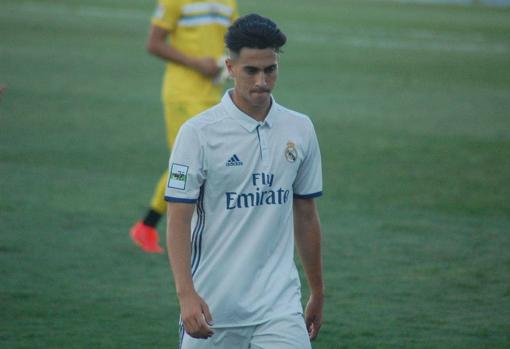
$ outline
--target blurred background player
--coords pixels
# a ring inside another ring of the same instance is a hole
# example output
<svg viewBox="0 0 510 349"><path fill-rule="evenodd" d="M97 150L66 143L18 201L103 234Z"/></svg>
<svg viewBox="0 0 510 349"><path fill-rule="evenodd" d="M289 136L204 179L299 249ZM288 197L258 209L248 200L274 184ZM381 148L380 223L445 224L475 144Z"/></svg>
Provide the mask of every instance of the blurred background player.
<svg viewBox="0 0 510 349"><path fill-rule="evenodd" d="M199 2L188 0L159 0L157 8L152 18L150 31L147 41L147 51L167 62L163 81L162 94L168 145L170 150L180 126L191 117L209 108L219 102L222 92L224 63L220 63L224 50L224 35L228 27L238 17L237 0L218 0ZM159 237L156 226L166 209L164 194L167 183L168 171L164 171L156 187L148 211L143 219L135 223L130 232L131 239L146 252L155 253L162 253L163 249L159 244Z"/></svg>

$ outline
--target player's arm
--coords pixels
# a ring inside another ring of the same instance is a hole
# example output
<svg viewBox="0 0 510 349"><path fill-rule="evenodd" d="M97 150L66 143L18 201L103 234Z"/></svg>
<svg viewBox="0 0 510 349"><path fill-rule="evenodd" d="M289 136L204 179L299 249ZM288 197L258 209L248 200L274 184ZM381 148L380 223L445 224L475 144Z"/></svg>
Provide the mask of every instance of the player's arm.
<svg viewBox="0 0 510 349"><path fill-rule="evenodd" d="M208 324L212 324L212 317L205 301L199 296L194 287L192 279L190 260L191 260L190 237L191 222L195 204L170 202L169 201L167 213L167 235L168 253L180 306L181 316L186 332L191 336L195 338L207 338L213 335L213 331Z"/></svg>
<svg viewBox="0 0 510 349"><path fill-rule="evenodd" d="M189 67L208 77L214 77L218 72L220 68L218 66L215 59L212 57L193 57L185 54L170 44L167 39L169 35L169 31L159 26L152 24L146 44L146 48L148 52L164 60Z"/></svg>
<svg viewBox="0 0 510 349"><path fill-rule="evenodd" d="M321 239L321 231L318 213L313 198L305 199L299 198L295 198L293 203L294 215L294 225L296 246L298 250L307 279L310 291L310 295L305 312L305 320L311 341L314 340L318 335L322 322L322 317L324 294L324 288L322 274Z"/></svg>

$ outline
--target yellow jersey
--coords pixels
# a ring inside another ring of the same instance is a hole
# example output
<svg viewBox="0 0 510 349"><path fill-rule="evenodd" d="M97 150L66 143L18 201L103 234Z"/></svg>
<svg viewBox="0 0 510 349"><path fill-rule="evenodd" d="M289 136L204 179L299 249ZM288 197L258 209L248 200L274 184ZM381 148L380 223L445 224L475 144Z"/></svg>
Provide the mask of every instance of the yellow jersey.
<svg viewBox="0 0 510 349"><path fill-rule="evenodd" d="M224 36L229 26L238 16L238 12L236 0L211 0L207 1L183 0L158 0L158 6L152 18L152 24L162 28L169 32L169 39L172 46L187 55L198 57L210 56L219 59L224 53ZM170 62L166 66L163 82L163 100L194 101L211 102L216 103L220 99L222 92L222 86L214 85L211 79L188 67Z"/></svg>

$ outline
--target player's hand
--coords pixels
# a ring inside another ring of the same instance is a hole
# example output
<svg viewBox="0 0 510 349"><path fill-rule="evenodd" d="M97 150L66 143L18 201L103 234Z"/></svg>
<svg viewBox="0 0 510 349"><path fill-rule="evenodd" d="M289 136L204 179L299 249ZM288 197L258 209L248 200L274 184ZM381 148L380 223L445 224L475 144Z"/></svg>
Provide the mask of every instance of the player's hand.
<svg viewBox="0 0 510 349"><path fill-rule="evenodd" d="M317 336L320 330L322 323L323 301L323 294L315 295L312 293L309 298L305 311L305 322L308 332L310 340L314 340Z"/></svg>
<svg viewBox="0 0 510 349"><path fill-rule="evenodd" d="M220 68L217 63L215 59L211 57L202 57L200 58L195 58L193 63L193 67L199 72L204 75L211 78L215 76L220 70Z"/></svg>
<svg viewBox="0 0 510 349"><path fill-rule="evenodd" d="M214 333L210 326L212 323L212 317L208 307L204 300L195 292L190 292L190 293L180 296L179 299L181 311L181 318L186 331L192 338L206 339L212 336Z"/></svg>

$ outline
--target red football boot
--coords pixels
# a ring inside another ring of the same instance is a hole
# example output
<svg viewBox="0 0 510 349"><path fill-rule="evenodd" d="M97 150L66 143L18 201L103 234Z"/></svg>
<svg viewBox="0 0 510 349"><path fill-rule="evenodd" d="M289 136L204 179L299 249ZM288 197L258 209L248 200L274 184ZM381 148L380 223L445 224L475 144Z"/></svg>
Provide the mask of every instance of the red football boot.
<svg viewBox="0 0 510 349"><path fill-rule="evenodd" d="M130 235L133 242L140 246L145 252L152 253L163 253L164 249L159 245L159 236L157 230L153 227L148 226L143 223L143 221L139 221L130 229Z"/></svg>

